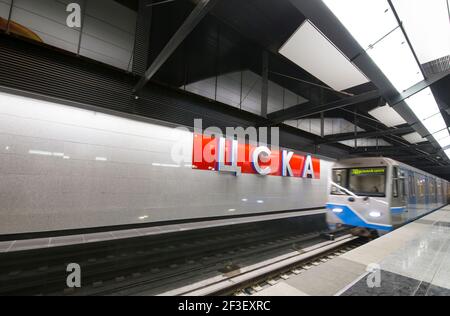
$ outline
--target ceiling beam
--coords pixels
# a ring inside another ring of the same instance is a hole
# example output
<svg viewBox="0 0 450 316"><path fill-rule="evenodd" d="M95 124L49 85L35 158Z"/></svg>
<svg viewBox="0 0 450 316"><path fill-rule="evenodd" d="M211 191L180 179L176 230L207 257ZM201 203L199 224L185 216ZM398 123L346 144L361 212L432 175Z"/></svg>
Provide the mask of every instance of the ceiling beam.
<svg viewBox="0 0 450 316"><path fill-rule="evenodd" d="M450 174L450 166L432 166L428 167L424 167L425 170L431 173L449 174Z"/></svg>
<svg viewBox="0 0 450 316"><path fill-rule="evenodd" d="M393 97L389 100L391 105L393 106L403 101L425 89L429 87L439 81L442 80L448 76L450 76L450 70L449 70L430 76L426 79L425 80L418 83L404 92Z"/></svg>
<svg viewBox="0 0 450 316"><path fill-rule="evenodd" d="M314 104L310 102L305 103L297 105L286 110L282 110L271 114L268 117L277 124L289 120L294 119L298 119L312 115L333 110L342 108L377 99L379 99L381 95L380 95L379 91L375 90L369 92L335 101L319 105Z"/></svg>
<svg viewBox="0 0 450 316"><path fill-rule="evenodd" d="M216 4L219 0L199 0L195 8L172 37L150 66L134 88L133 91L135 93L139 92L158 71L170 57L173 53L201 21Z"/></svg>
<svg viewBox="0 0 450 316"><path fill-rule="evenodd" d="M399 148L399 146L381 146L359 147L349 152L352 154L381 154L385 153L394 154L401 154L400 150L402 149L407 150L407 149L412 150L424 150L429 149L430 145L431 144L415 144L417 145L404 146ZM428 153L426 154L432 155L435 153ZM420 155L423 156L423 154Z"/></svg>
<svg viewBox="0 0 450 316"><path fill-rule="evenodd" d="M355 134L354 132L350 133L345 133L332 135L325 137L323 143L327 144L350 140L358 139L363 138L374 138L381 137L389 135L402 135L414 132L414 128L408 126L406 127L394 128L390 128L385 130L370 132L360 132Z"/></svg>

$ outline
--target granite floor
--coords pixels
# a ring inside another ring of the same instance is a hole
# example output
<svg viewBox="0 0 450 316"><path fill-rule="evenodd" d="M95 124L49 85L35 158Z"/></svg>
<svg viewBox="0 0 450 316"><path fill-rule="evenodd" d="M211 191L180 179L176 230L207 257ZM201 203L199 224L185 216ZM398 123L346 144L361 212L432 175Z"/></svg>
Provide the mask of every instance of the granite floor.
<svg viewBox="0 0 450 316"><path fill-rule="evenodd" d="M271 296L273 292L279 294L283 288L289 289L285 295L301 295L330 296L334 295L353 296L450 296L450 206L447 206L397 230L347 253L280 283L275 289L267 288L257 294Z"/></svg>

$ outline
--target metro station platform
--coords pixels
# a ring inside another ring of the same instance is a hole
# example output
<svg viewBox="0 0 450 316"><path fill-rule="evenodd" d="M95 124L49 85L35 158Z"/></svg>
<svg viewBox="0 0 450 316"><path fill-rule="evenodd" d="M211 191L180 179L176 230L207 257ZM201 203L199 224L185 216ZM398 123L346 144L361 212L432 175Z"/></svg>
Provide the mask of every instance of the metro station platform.
<svg viewBox="0 0 450 316"><path fill-rule="evenodd" d="M449 205L393 232L315 267L305 270L300 274L255 294L259 296L307 296L311 295L318 296L446 296L450 294L450 207ZM367 281L377 281L377 276L369 271L372 266L377 267L379 284Z"/></svg>

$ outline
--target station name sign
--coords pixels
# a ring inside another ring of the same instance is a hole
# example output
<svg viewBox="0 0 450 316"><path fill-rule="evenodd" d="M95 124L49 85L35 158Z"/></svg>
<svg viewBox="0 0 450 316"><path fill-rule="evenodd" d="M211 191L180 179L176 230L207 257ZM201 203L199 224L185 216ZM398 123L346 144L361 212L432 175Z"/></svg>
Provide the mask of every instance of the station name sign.
<svg viewBox="0 0 450 316"><path fill-rule="evenodd" d="M320 179L321 160L310 155L300 155L288 150L272 150L265 146L258 146L240 143L236 140L230 140L222 137L216 138L206 135L194 133L193 169L230 173L237 175L244 174L254 174L264 176L294 177L301 178Z"/></svg>

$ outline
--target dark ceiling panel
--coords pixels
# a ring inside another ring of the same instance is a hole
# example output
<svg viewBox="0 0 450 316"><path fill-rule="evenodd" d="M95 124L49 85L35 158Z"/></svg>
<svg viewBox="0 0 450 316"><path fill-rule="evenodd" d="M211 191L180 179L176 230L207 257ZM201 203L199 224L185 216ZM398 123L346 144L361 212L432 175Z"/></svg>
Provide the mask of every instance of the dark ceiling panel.
<svg viewBox="0 0 450 316"><path fill-rule="evenodd" d="M227 0L219 3L213 13L233 28L242 32L243 36L259 44L265 48L273 51L277 51L302 23L305 18L299 11L295 9L289 1L285 0Z"/></svg>
<svg viewBox="0 0 450 316"><path fill-rule="evenodd" d="M139 3L138 5L139 0L114 0L122 5L127 7L135 11L137 11L139 6Z"/></svg>

